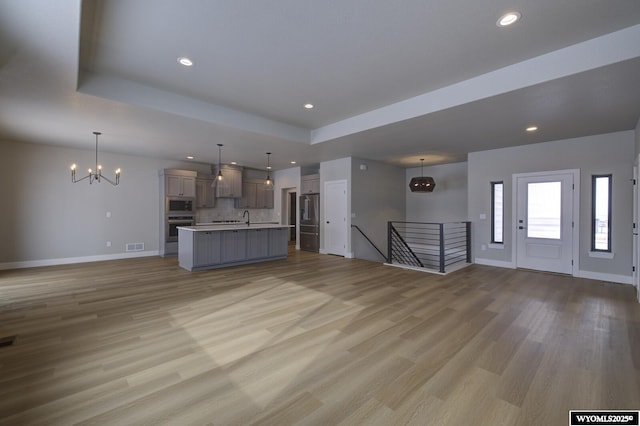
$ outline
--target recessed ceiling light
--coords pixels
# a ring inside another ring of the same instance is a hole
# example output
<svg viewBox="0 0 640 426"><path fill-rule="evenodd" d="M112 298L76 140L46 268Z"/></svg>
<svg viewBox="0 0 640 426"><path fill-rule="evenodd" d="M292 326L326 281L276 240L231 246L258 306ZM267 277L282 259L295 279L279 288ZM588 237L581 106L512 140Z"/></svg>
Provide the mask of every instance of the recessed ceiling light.
<svg viewBox="0 0 640 426"><path fill-rule="evenodd" d="M500 17L496 23L498 27L506 27L511 25L515 23L521 18L521 14L517 12L508 12Z"/></svg>
<svg viewBox="0 0 640 426"><path fill-rule="evenodd" d="M290 164L297 164L296 161L291 161Z"/></svg>
<svg viewBox="0 0 640 426"><path fill-rule="evenodd" d="M194 156L187 156L186 158L189 160L193 160L194 158Z"/></svg>
<svg viewBox="0 0 640 426"><path fill-rule="evenodd" d="M193 61L186 57L179 57L177 60L180 64L187 67L191 67L193 65Z"/></svg>
<svg viewBox="0 0 640 426"><path fill-rule="evenodd" d="M237 165L237 162L236 161L232 161L231 164L233 165Z"/></svg>
<svg viewBox="0 0 640 426"><path fill-rule="evenodd" d="M538 127L536 126L530 126L526 128L526 131L529 132L534 132L538 130Z"/></svg>
<svg viewBox="0 0 640 426"><path fill-rule="evenodd" d="M309 109L313 109L314 107L314 105L310 103L308 103L304 105L304 108Z"/></svg>

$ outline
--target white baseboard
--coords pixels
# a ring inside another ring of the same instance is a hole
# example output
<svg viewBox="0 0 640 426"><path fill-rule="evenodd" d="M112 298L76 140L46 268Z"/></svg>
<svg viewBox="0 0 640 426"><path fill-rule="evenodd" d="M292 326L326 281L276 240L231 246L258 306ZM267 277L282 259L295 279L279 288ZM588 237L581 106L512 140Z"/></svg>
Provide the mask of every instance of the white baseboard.
<svg viewBox="0 0 640 426"><path fill-rule="evenodd" d="M616 274L602 273L590 271L579 270L576 276L578 277L602 281L633 285L633 277L631 276L618 275Z"/></svg>
<svg viewBox="0 0 640 426"><path fill-rule="evenodd" d="M633 285L633 277L621 275L580 270L573 276L580 278L584 278L616 283ZM475 264L513 269L515 269L515 265L511 262L479 258L474 259Z"/></svg>
<svg viewBox="0 0 640 426"><path fill-rule="evenodd" d="M515 264L509 261L502 261L489 259L479 258L475 258L473 262L473 263L481 265L498 267L510 269L515 269Z"/></svg>
<svg viewBox="0 0 640 426"><path fill-rule="evenodd" d="M93 262L98 261L113 260L142 257L159 256L159 250L153 250L151 251L144 251L112 254L66 258L49 259L26 261L0 263L0 270L16 269L46 266L62 265L67 264Z"/></svg>

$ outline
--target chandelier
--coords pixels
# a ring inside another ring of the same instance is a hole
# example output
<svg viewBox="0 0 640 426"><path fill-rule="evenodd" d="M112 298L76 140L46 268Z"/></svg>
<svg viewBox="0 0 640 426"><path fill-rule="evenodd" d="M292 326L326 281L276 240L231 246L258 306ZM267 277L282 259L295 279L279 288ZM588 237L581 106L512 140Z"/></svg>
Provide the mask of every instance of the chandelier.
<svg viewBox="0 0 640 426"><path fill-rule="evenodd" d="M99 183L104 180L111 184L115 186L119 184L119 181L121 172L120 168L115 170L115 181L112 180L102 175L102 166L98 162L98 136L101 135L101 132L92 132L95 136L96 140L95 145L95 172L90 167L88 170L88 174L80 179L76 179L76 163L72 164L71 169L71 178L73 183L77 183L89 178L89 183L92 184L95 180Z"/></svg>
<svg viewBox="0 0 640 426"><path fill-rule="evenodd" d="M423 163L424 159L420 159L421 163L421 176L412 178L409 185L411 192L433 192L436 186L435 182L433 178L428 176L428 177L423 176Z"/></svg>

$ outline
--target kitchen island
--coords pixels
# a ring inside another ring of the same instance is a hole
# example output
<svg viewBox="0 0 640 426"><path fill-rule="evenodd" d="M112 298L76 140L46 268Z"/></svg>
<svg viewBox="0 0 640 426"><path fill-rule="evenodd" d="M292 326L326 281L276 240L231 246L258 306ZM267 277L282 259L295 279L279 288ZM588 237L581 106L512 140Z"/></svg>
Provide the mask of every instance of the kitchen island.
<svg viewBox="0 0 640 426"><path fill-rule="evenodd" d="M248 224L240 224L200 225L194 226L178 227L178 257L180 267L192 271L219 268L266 261L285 259L288 253L288 241L290 225L270 224Z"/></svg>

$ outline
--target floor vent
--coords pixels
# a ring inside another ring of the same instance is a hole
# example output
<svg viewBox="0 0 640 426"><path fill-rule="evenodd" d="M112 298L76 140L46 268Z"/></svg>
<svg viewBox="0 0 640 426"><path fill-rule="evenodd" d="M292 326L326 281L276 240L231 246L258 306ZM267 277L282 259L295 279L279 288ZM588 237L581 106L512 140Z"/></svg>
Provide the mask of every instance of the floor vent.
<svg viewBox="0 0 640 426"><path fill-rule="evenodd" d="M144 251L144 243L127 243L126 246L126 252L139 251Z"/></svg>
<svg viewBox="0 0 640 426"><path fill-rule="evenodd" d="M13 335L15 336L0 337L0 347L12 346L17 336Z"/></svg>

